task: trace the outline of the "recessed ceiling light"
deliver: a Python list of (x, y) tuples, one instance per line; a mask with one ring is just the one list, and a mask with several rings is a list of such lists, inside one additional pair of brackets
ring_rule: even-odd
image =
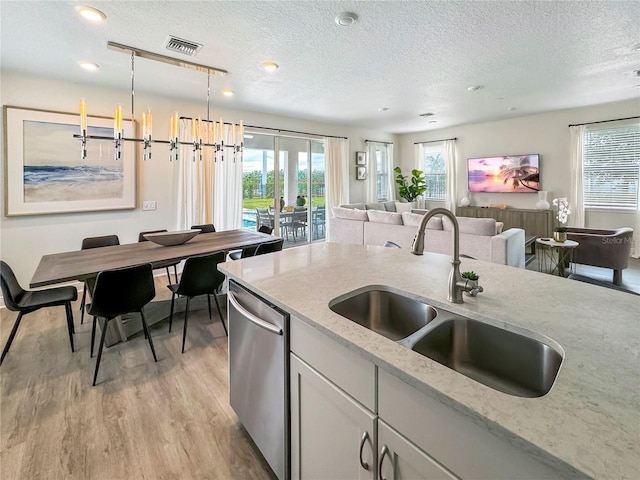
[(266, 62), (261, 65), (261, 67), (262, 69), (268, 72), (272, 72), (276, 71), (279, 67), (279, 65), (273, 62)]
[(427, 123), (432, 124), (434, 124), (438, 122), (435, 120), (431, 120)]
[(640, 51), (640, 44), (638, 44), (632, 49), (635, 51)]
[(355, 13), (348, 12), (345, 12), (341, 13), (335, 17), (335, 22), (340, 26), (349, 26), (356, 22), (358, 17)]
[(517, 110), (517, 107), (511, 106), (512, 107), (508, 107), (507, 110), (508, 111), (513, 111)]
[(234, 91), (229, 89), (226, 89), (222, 91), (223, 95), (229, 97), (233, 96), (235, 92)]
[(378, 111), (383, 112), (389, 111), (389, 107), (382, 107), (378, 109)]
[(635, 88), (640, 88), (640, 84), (638, 84), (633, 87)]
[(481, 89), (484, 87), (481, 85), (477, 85), (475, 86), (471, 86), (466, 89), (469, 91), (476, 91)]
[(88, 71), (96, 71), (99, 67), (100, 66), (92, 62), (81, 61), (79, 64), (81, 67), (82, 68)]
[(78, 6), (74, 9), (83, 17), (88, 20), (92, 22), (101, 22), (106, 19), (106, 15), (101, 11), (92, 7), (86, 6)]

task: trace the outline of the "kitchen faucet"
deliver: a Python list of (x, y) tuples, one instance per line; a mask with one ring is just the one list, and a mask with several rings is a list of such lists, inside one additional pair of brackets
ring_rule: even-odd
[(453, 253), (451, 261), (452, 267), (449, 276), (449, 286), (448, 301), (455, 303), (463, 303), (462, 291), (465, 291), (474, 296), (483, 291), (482, 287), (478, 285), (476, 281), (469, 280), (462, 277), (459, 270), (460, 261), (459, 258), (459, 225), (455, 216), (450, 210), (443, 208), (435, 208), (425, 213), (419, 225), (411, 250), (414, 255), (423, 255), (425, 230), (428, 220), (435, 215), (442, 215), (448, 217), (451, 221), (453, 225)]

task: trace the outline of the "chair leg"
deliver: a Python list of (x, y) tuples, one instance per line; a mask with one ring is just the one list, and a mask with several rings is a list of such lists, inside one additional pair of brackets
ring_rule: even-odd
[(101, 357), (104, 345), (108, 323), (109, 319), (105, 319), (105, 323), (103, 327), (96, 363), (93, 381), (93, 386), (97, 385), (96, 384), (97, 377), (101, 360)]
[(88, 287), (86, 281), (83, 289), (83, 293), (80, 307), (81, 315), (81, 324), (83, 324), (84, 317), (84, 313), (86, 301), (86, 292)]
[(12, 330), (3, 350), (2, 354), (0, 358), (0, 365), (1, 365), (13, 341), (20, 323), (23, 316), (23, 312), (19, 312), (18, 316), (12, 328)]
[(176, 284), (179, 283), (178, 278), (177, 266), (175, 265), (173, 266), (174, 270), (175, 282)]
[(613, 284), (617, 286), (621, 286), (622, 284), (622, 270), (618, 269), (614, 269), (613, 272)]
[(97, 319), (96, 316), (93, 316), (92, 330), (91, 339), (91, 345), (90, 356), (92, 359), (93, 355), (94, 348), (95, 342), (95, 336)]
[(228, 336), (228, 332), (227, 328), (225, 324), (224, 318), (221, 311), (220, 305), (218, 300), (217, 295), (214, 294), (214, 298), (217, 308), (221, 321), (222, 324), (225, 331), (226, 336)]
[(208, 305), (209, 311), (209, 315), (211, 321), (212, 319), (211, 302), (211, 295), (209, 294), (207, 294)]
[(151, 337), (150, 332), (144, 315), (143, 308), (142, 310), (141, 308), (140, 313), (142, 320), (143, 330), (145, 331), (152, 353), (155, 362), (157, 362), (157, 359), (153, 343)]
[(182, 348), (182, 353), (184, 353), (185, 344), (187, 328), (189, 314), (190, 302), (191, 298), (187, 297), (186, 309), (185, 314), (183, 331)]
[(168, 279), (168, 283), (171, 284), (171, 277), (169, 268), (167, 265), (166, 270), (166, 271)]
[(174, 306), (176, 293), (172, 293), (171, 307), (170, 316), (169, 328), (169, 332), (171, 332), (173, 316), (174, 312)]
[(74, 348), (73, 336), (74, 332), (73, 321), (73, 315), (71, 306), (70, 302), (66, 302), (64, 306), (65, 306), (66, 316), (70, 342), (72, 353), (75, 351)]

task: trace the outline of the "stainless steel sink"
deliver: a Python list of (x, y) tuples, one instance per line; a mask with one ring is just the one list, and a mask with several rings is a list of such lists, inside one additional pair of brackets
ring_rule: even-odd
[(383, 287), (373, 287), (362, 292), (337, 298), (329, 303), (330, 309), (346, 318), (390, 339), (396, 341), (406, 338), (424, 327), (436, 317), (437, 313), (435, 308), (427, 304), (409, 297), (392, 291)]
[(474, 380), (502, 392), (516, 396), (532, 398), (542, 396), (549, 392), (554, 382), (563, 359), (562, 350), (532, 338), (465, 317), (445, 320), (437, 325), (433, 324), (431, 329), (412, 346), (413, 350)]

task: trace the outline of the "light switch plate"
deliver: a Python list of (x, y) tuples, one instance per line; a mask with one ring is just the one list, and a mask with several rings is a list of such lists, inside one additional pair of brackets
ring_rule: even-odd
[(144, 201), (143, 204), (143, 211), (151, 211), (156, 210), (156, 201)]

